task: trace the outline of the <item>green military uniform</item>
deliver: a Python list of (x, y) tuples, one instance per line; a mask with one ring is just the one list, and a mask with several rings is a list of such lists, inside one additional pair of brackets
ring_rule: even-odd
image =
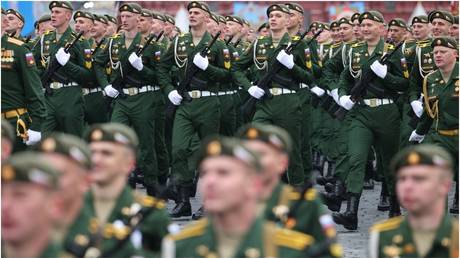
[(41, 87), (40, 79), (33, 55), (23, 42), (17, 39), (4, 35), (2, 36), (1, 77), (2, 86), (1, 89), (2, 95), (1, 99), (2, 105), (2, 117), (7, 120), (16, 130), (17, 136), (13, 146), (16, 151), (25, 149), (25, 145), (23, 141), (27, 138), (27, 129), (39, 132), (42, 132), (42, 123), (45, 118), (46, 113), (43, 93)]

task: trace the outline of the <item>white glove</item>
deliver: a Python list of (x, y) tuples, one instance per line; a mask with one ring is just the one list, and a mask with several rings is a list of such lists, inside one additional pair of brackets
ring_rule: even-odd
[(264, 90), (257, 86), (251, 86), (248, 90), (249, 94), (254, 97), (254, 98), (259, 99), (263, 96), (264, 96), (265, 92)]
[(317, 86), (316, 86), (312, 88), (311, 87), (311, 92), (312, 92), (319, 97), (323, 96), (325, 92), (325, 91)]
[(345, 95), (341, 97), (340, 96), (339, 102), (341, 106), (347, 110), (348, 110), (352, 109), (355, 104), (352, 100), (351, 101), (350, 95)]
[(290, 69), (292, 69), (294, 65), (294, 62), (293, 55), (291, 54), (288, 55), (285, 51), (284, 49), (280, 51), (277, 56), (276, 59), (287, 68)]
[(419, 143), (421, 143), (424, 139), (425, 135), (420, 135), (416, 133), (416, 130), (413, 130), (409, 138), (409, 141), (415, 141)]
[(183, 98), (182, 97), (178, 92), (177, 90), (175, 90), (171, 91), (168, 95), (168, 97), (171, 102), (172, 103), (177, 106), (178, 104), (179, 106)]
[(70, 53), (66, 53), (64, 50), (65, 49), (61, 47), (57, 52), (55, 55), (55, 56), (57, 60), (61, 66), (65, 66), (69, 60), (70, 58)]
[(26, 145), (31, 146), (29, 145), (33, 145), (37, 143), (41, 140), (41, 132), (33, 131), (35, 130), (28, 129), (27, 132), (28, 136), (28, 140), (26, 141)]
[(110, 83), (109, 85), (107, 85), (104, 89), (104, 93), (105, 91), (106, 95), (112, 98), (116, 98), (119, 94), (118, 90), (114, 89)]
[(370, 67), (373, 72), (379, 77), (383, 79), (386, 77), (387, 73), (387, 65), (385, 65), (381, 64), (377, 59), (376, 61), (374, 61)]
[(209, 64), (209, 61), (207, 57), (203, 57), (199, 54), (201, 53), (197, 53), (194, 57), (193, 59), (193, 63), (199, 68), (204, 71), (206, 70)]
[(414, 112), (417, 116), (418, 117), (420, 118), (423, 113), (424, 109), (423, 107), (423, 103), (422, 102), (418, 100), (415, 100), (410, 103), (410, 104)]
[(340, 104), (338, 92), (338, 89), (334, 89), (331, 91), (331, 95), (334, 100), (337, 104)]
[(138, 56), (137, 55), (136, 53), (132, 52), (129, 57), (128, 59), (130, 63), (136, 70), (141, 71), (143, 69), (143, 65), (142, 58)]

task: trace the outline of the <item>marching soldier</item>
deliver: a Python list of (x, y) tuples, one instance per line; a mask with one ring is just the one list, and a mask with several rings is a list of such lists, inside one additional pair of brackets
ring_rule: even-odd
[(339, 27), (338, 21), (334, 21), (329, 24), (330, 28), (332, 43), (340, 43), (342, 41), (340, 36)]
[(6, 160), (12, 154), (13, 150), (13, 146), (15, 139), (14, 129), (13, 128), (9, 122), (2, 118), (1, 121), (1, 160), (2, 162)]
[(446, 212), (446, 201), (452, 182), (452, 160), (448, 153), (438, 146), (422, 144), (405, 148), (392, 160), (392, 168), (397, 177), (396, 184), (397, 194), (401, 204), (407, 211), (407, 215), (397, 217), (375, 224), (370, 230), (369, 257), (373, 258), (384, 257), (457, 257), (459, 252), (458, 239), (459, 233), (457, 219), (450, 217)]
[(83, 32), (83, 37), (87, 40), (89, 40), (89, 44), (92, 45), (92, 33), (91, 31), (94, 25), (94, 17), (91, 13), (82, 11), (78, 11), (73, 15), (73, 19), (75, 23), (75, 28), (74, 28), (77, 33)]
[(450, 37), (454, 37), (452, 38), (456, 39), (457, 43), (459, 43), (459, 16), (457, 15), (458, 16), (454, 16), (454, 22), (451, 27), (449, 33)]
[(263, 37), (268, 37), (270, 33), (268, 22), (265, 22), (261, 24), (257, 30), (258, 34), (258, 37), (265, 36)]
[(107, 14), (103, 16), (107, 19), (108, 23), (108, 25), (106, 29), (106, 37), (111, 37), (117, 33), (118, 22), (116, 18), (110, 15)]
[(46, 31), (54, 29), (53, 28), (53, 26), (51, 24), (51, 15), (47, 14), (46, 14), (42, 16), (35, 22), (35, 26), (37, 36), (39, 36), (43, 35)]
[(407, 26), (404, 20), (400, 18), (395, 18), (389, 22), (388, 29), (387, 39), (391, 40), (391, 42), (395, 45), (399, 44), (400, 42), (404, 41), (406, 32), (407, 30)]
[(363, 40), (363, 36), (362, 35), (359, 21), (360, 13), (355, 13), (351, 16), (350, 20), (353, 24), (353, 32), (355, 39), (359, 41)]
[(25, 20), (22, 14), (21, 14), (17, 11), (13, 9), (10, 9), (6, 10), (6, 17), (8, 21), (6, 29), (6, 32), (10, 34), (10, 35), (14, 35), (13, 37), (17, 38), (24, 41), (25, 40), (21, 37), (21, 33), (23, 28), (25, 24)]
[(175, 36), (174, 35), (175, 25), (175, 21), (174, 17), (170, 15), (165, 13), (164, 16), (166, 21), (165, 24), (164, 28), (164, 32), (166, 36), (167, 37), (172, 41)]

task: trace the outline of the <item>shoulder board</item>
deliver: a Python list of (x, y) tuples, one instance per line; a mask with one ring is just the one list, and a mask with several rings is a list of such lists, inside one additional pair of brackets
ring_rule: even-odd
[(153, 207), (159, 209), (163, 209), (167, 206), (166, 205), (164, 201), (151, 196), (146, 195), (138, 193), (133, 193), (135, 201), (145, 207)]
[(395, 49), (395, 46), (394, 45), (389, 43), (385, 43), (384, 48), (384, 49), (391, 50)]
[(405, 40), (406, 45), (407, 44), (411, 43), (415, 43), (417, 41), (414, 39), (408, 39), (410, 40)]
[(122, 35), (118, 33), (113, 35), (109, 38), (113, 38), (113, 39), (117, 38), (121, 36)]
[(371, 233), (373, 231), (381, 232), (379, 231), (385, 231), (397, 228), (400, 225), (404, 218), (403, 216), (399, 216), (380, 222), (378, 222), (371, 227), (370, 229)]
[(364, 45), (364, 41), (359, 41), (351, 45), (352, 48), (356, 48)]
[(203, 235), (207, 225), (208, 225), (208, 219), (204, 218), (188, 225), (179, 232), (175, 234), (170, 235), (171, 238), (176, 241), (193, 237)]
[(431, 42), (431, 39), (428, 39), (424, 40), (420, 40), (416, 42), (417, 44), (417, 45), (429, 43)]
[(186, 32), (182, 33), (178, 36), (180, 37), (184, 37), (188, 35), (190, 33), (184, 33)]
[(46, 30), (44, 33), (44, 35), (47, 35), (52, 33), (54, 31), (52, 30)]
[(296, 35), (295, 35), (291, 38), (293, 41), (297, 41), (300, 40), (300, 36)]
[(12, 43), (16, 45), (19, 45), (20, 46), (24, 44), (24, 42), (16, 38), (10, 37), (8, 37), (7, 41), (10, 43)]
[[(311, 188), (307, 190), (303, 197), (303, 199), (308, 200), (306, 201), (311, 201), (317, 198), (317, 192), (315, 188)], [(298, 200), (301, 198), (299, 192), (292, 190), (289, 194), (289, 199), (292, 200)]]
[(258, 39), (264, 39), (266, 37), (264, 36), (259, 36)]
[(439, 70), (435, 70), (433, 71), (432, 71), (425, 76), (425, 77), (427, 80), (430, 79), (435, 76), (435, 73)]
[(335, 43), (331, 46), (332, 48), (336, 48), (340, 46), (341, 46), (342, 42), (339, 42)]
[(308, 246), (312, 244), (315, 240), (314, 239), (311, 235), (309, 235), (299, 232), (283, 228), (276, 228), (274, 235), (274, 243), (277, 245), (297, 250), (303, 250)]

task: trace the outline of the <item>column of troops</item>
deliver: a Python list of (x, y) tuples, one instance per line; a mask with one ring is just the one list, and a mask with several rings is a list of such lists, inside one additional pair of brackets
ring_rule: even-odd
[[(211, 11), (206, 2), (188, 2), (189, 32), (181, 32), (172, 16), (143, 8), (138, 3), (122, 3), (117, 18), (75, 9), (70, 1), (51, 1), (49, 12), (34, 23), (36, 38), (20, 36), (26, 18), (14, 9), (2, 10), (1, 76), (2, 142), (2, 257), (342, 257), (342, 250), (336, 239), (336, 224), (356, 231), (361, 194), (374, 187), (374, 179), (383, 182), (377, 210), (389, 212), (389, 220), (378, 222), (371, 228), (368, 257), (458, 257), (458, 223), (448, 213), (458, 213), (458, 69), (458, 17), (442, 9), (415, 17), (408, 23), (399, 17), (388, 22), (379, 11), (372, 10), (354, 14), (329, 23), (316, 21), (304, 30), (304, 10), (298, 3), (272, 4), (266, 9), (267, 21), (255, 30), (246, 19), (233, 15), (223, 16)], [(199, 188), (202, 205), (193, 215), (190, 200)], [(180, 229), (170, 218), (191, 217), (196, 221)], [(457, 188), (450, 209), (447, 197), (454, 180)], [(167, 212), (167, 200), (175, 201), (173, 209)], [(140, 183), (146, 189), (146, 195), (135, 189)], [(340, 212), (343, 200), (347, 208)]]

